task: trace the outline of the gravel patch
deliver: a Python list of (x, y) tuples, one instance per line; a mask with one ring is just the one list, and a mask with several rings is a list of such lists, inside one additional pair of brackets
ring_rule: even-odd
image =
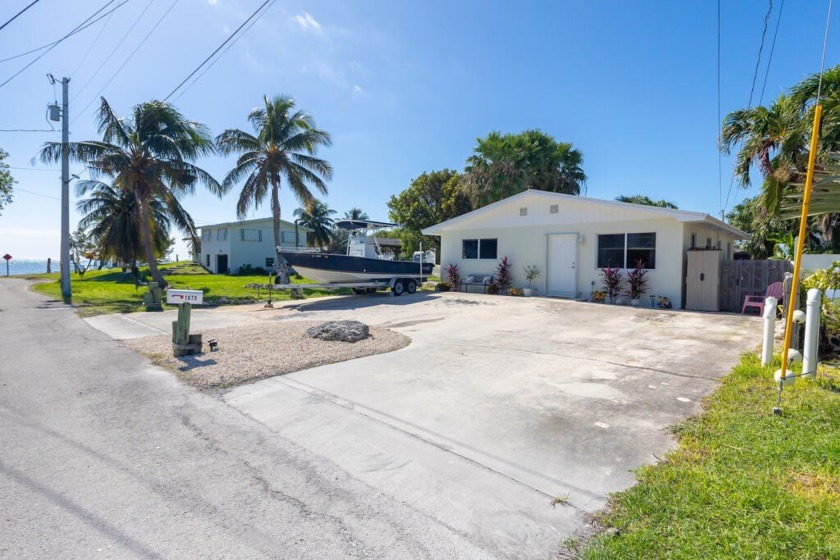
[[(123, 341), (126, 346), (148, 357), (156, 364), (175, 371), (188, 382), (202, 388), (229, 386), (319, 366), (397, 350), (408, 345), (411, 338), (396, 332), (381, 328), (370, 328), (370, 337), (353, 343), (315, 339), (306, 334), (308, 328), (322, 324), (322, 321), (284, 321), (280, 322), (263, 322), (253, 325), (203, 330), (204, 354), (175, 358), (172, 354), (171, 336), (159, 335)], [(215, 338), (219, 344), (217, 351), (210, 352), (207, 342)]]

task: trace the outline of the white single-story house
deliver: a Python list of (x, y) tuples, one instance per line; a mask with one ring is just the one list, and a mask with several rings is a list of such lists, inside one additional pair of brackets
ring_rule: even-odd
[[(201, 264), (212, 272), (217, 274), (236, 273), (240, 267), (247, 265), (254, 267), (270, 268), (276, 265), (276, 253), (273, 235), (273, 219), (269, 217), (250, 220), (206, 225), (200, 227), (199, 250), (197, 251)], [(306, 247), (309, 229), (281, 219), (281, 247)]]
[(750, 238), (748, 234), (705, 213), (641, 205), (533, 190), (529, 190), (425, 229), (421, 233), (441, 237), (441, 266), (444, 277), (447, 265), (457, 264), (462, 278), (468, 275), (493, 274), (502, 258), (507, 257), (512, 266), (515, 287), (528, 287), (523, 271), (524, 266), (536, 265), (542, 274), (531, 283), (541, 295), (587, 298), (593, 290), (603, 290), (601, 269), (608, 267), (631, 269), (640, 258), (647, 269), (648, 288), (643, 298), (653, 295), (669, 297), (675, 308), (683, 307), (685, 300), (687, 250), (692, 249), (718, 249), (723, 259), (732, 259), (734, 241)]

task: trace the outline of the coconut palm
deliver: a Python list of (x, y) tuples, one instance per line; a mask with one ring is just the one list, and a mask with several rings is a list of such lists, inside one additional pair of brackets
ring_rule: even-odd
[(735, 111), (727, 115), (723, 123), (721, 135), (721, 150), (728, 155), (734, 146), (739, 146), (736, 157), (735, 177), (744, 188), (751, 185), (750, 173), (752, 165), (756, 165), (764, 178), (764, 202), (772, 209), (777, 208), (785, 187), (795, 175), (803, 170), (807, 154), (807, 127), (802, 118), (801, 105), (790, 96), (781, 94), (769, 107), (761, 106)]
[[(103, 176), (109, 177), (121, 189), (133, 193), (140, 238), (151, 276), (163, 288), (167, 284), (157, 267), (154, 236), (155, 214), (151, 209), (152, 200), (162, 200), (167, 204), (185, 194), (192, 194), (197, 183), (202, 183), (212, 192), (220, 196), (224, 193), (222, 186), (209, 174), (192, 163), (197, 157), (213, 153), (214, 146), (205, 125), (188, 120), (170, 104), (158, 100), (135, 105), (129, 118), (118, 118), (106, 100), (102, 98), (97, 117), (98, 130), (103, 139), (70, 143), (70, 157), (84, 163), (94, 179)], [(46, 163), (58, 162), (61, 157), (61, 143), (51, 142), (46, 144), (40, 153), (41, 160)]]
[[(79, 227), (87, 231), (96, 244), (100, 260), (114, 258), (133, 266), (144, 252), (140, 232), (138, 210), (135, 194), (132, 190), (118, 188), (100, 181), (90, 180), (76, 182), (76, 196), (91, 195), (77, 203), (77, 210), (85, 215), (79, 222)], [(151, 217), (152, 235), (155, 255), (159, 256), (164, 254), (169, 245), (171, 227), (173, 223), (190, 235), (195, 236), (195, 227), (191, 218), (174, 197), (163, 199), (157, 197), (148, 202)]]
[(333, 235), (333, 220), (330, 216), (337, 212), (329, 208), (325, 203), (316, 200), (308, 209), (300, 208), (295, 209), (293, 213), (297, 218), (296, 222), (305, 227), (311, 230), (307, 238), (309, 246), (314, 246), (323, 247), (329, 245)]
[(344, 213), (344, 220), (354, 220), (369, 221), (370, 219), (368, 214), (359, 208), (354, 207)]
[[(238, 218), (243, 219), (251, 208), (257, 209), (268, 195), (271, 200), (275, 247), (280, 247), (280, 229), (281, 209), (279, 195), (282, 179), (303, 207), (312, 205), (316, 200), (310, 189), (310, 185), (323, 194), (327, 194), (327, 188), (324, 181), (332, 178), (332, 168), (328, 162), (315, 156), (319, 146), (331, 146), (330, 134), (317, 128), (314, 120), (309, 114), (297, 109), (294, 100), (286, 96), (264, 97), (264, 106), (253, 109), (248, 115), (248, 119), (256, 135), (237, 129), (228, 129), (217, 137), (216, 142), (221, 154), (238, 154), (236, 164), (223, 180), (224, 189), (229, 189), (242, 180), (243, 184), (236, 207)], [(283, 263), (278, 252), (276, 262)]]

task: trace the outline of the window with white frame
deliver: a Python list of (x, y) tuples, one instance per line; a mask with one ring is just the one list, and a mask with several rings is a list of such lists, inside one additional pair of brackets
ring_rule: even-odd
[(246, 229), (242, 228), (244, 229), (240, 229), (240, 237), (241, 241), (246, 242), (258, 242), (262, 240), (262, 231), (258, 229)]
[(228, 237), (227, 236), (228, 233), (226, 228), (220, 228), (222, 229), (217, 230), (216, 240), (219, 241), (226, 241)]
[(210, 267), (210, 254), (206, 254), (206, 266), (209, 267)]
[[(281, 243), (287, 243), (294, 244), (296, 239), (295, 232), (293, 231), (281, 231)], [(302, 242), (305, 238), (304, 232), (300, 232), (299, 236), (299, 241)]]
[(204, 241), (210, 241), (212, 238), (212, 229), (203, 229), (202, 232), (201, 239)]
[(497, 259), (497, 239), (493, 238), (487, 238), (485, 239), (468, 239), (462, 240), (462, 259)]
[(634, 268), (640, 259), (644, 269), (655, 269), (656, 243), (656, 232), (649, 233), (603, 234), (598, 236), (598, 247), (597, 264), (598, 268)]

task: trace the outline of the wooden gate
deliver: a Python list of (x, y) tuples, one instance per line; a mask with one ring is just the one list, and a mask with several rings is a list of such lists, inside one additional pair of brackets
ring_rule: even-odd
[(720, 289), (720, 307), (722, 311), (740, 312), (746, 295), (764, 295), (768, 286), (775, 282), (783, 282), (785, 272), (792, 272), (793, 266), (790, 261), (778, 260), (721, 260)]

